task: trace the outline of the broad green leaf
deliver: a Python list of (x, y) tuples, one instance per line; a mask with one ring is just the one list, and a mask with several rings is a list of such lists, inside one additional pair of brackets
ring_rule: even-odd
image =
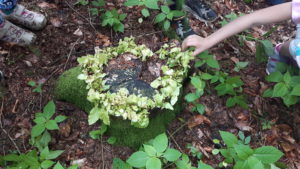
[(151, 157), (155, 156), (157, 152), (155, 148), (152, 146), (144, 144), (144, 149), (147, 154)]
[(212, 79), (213, 76), (207, 73), (203, 73), (202, 75), (201, 73), (201, 78), (205, 80), (209, 80)]
[(205, 106), (202, 104), (197, 104), (196, 107), (197, 112), (201, 114), (204, 114), (205, 112)]
[(132, 167), (128, 164), (119, 158), (114, 158), (113, 161), (113, 169), (132, 169)]
[(191, 82), (193, 86), (197, 89), (201, 91), (202, 90), (204, 89), (205, 85), (205, 83), (201, 80), (199, 76), (195, 76), (191, 77)]
[(45, 124), (38, 124), (34, 126), (31, 131), (31, 137), (36, 137), (42, 134), (45, 129)]
[(43, 111), (43, 115), (44, 113), (47, 120), (48, 120), (52, 117), (55, 112), (55, 105), (53, 101), (49, 101), (51, 102), (47, 102), (49, 103), (44, 107)]
[(272, 97), (273, 95), (273, 89), (270, 88), (268, 89), (265, 91), (264, 90), (263, 97)]
[(126, 18), (127, 14), (120, 14), (119, 16), (119, 20), (122, 21)]
[[(67, 168), (68, 169), (78, 169), (79, 166), (77, 165), (73, 165)], [(126, 169), (133, 169), (131, 168), (123, 168)]]
[(123, 34), (124, 30), (124, 26), (121, 22), (120, 24), (115, 24), (113, 27), (114, 31), (117, 32), (122, 32)]
[(277, 72), (272, 72), (271, 74), (266, 77), (266, 80), (269, 82), (281, 82), (283, 78), (283, 76), (280, 72), (276, 71)]
[(149, 10), (146, 8), (144, 8), (141, 12), (144, 17), (146, 17), (150, 16)]
[(64, 167), (59, 163), (61, 162), (57, 162), (54, 167), (53, 169), (64, 169)]
[(273, 163), (279, 160), (283, 155), (283, 153), (274, 147), (270, 146), (265, 146), (258, 148), (254, 150), (254, 155), (252, 155), (258, 159), (258, 160), (262, 161), (262, 163), (268, 164)]
[(41, 159), (44, 160), (46, 159), (50, 152), (48, 146), (47, 146), (42, 150), (40, 156), (41, 154)]
[(250, 156), (252, 155), (254, 151), (249, 147), (250, 146), (237, 144), (233, 146), (235, 147), (234, 148), (239, 158), (243, 159), (244, 160), (245, 160)]
[(47, 169), (51, 167), (55, 162), (54, 162), (50, 160), (46, 160), (42, 162), (41, 165), (41, 166), (43, 169)]
[(219, 131), (220, 134), (222, 139), (227, 146), (230, 147), (234, 147), (234, 145), (238, 143), (238, 140), (236, 136), (229, 132), (221, 131)]
[(108, 137), (110, 138), (106, 141), (110, 144), (115, 144), (117, 140), (116, 137)]
[(66, 118), (67, 120), (67, 117), (62, 115), (60, 115), (56, 117), (55, 118), (54, 120), (58, 123), (59, 123), (65, 120)]
[(49, 130), (58, 130), (59, 128), (55, 120), (49, 120), (45, 125), (45, 127)]
[(185, 100), (188, 102), (193, 102), (199, 98), (199, 96), (195, 93), (190, 93), (185, 96)]
[(170, 8), (168, 6), (162, 5), (161, 7), (161, 11), (166, 14), (170, 13)]
[(265, 169), (264, 166), (261, 161), (260, 161), (256, 158), (252, 156), (248, 158), (247, 163), (249, 168), (252, 169)]
[(160, 14), (156, 15), (155, 20), (154, 22), (157, 23), (164, 21), (166, 19), (166, 15), (163, 13), (159, 13)]
[(54, 159), (61, 155), (64, 151), (62, 150), (56, 150), (54, 151), (50, 151), (46, 158), (47, 159), (49, 160)]
[(149, 158), (150, 158), (145, 152), (141, 151), (136, 151), (138, 152), (133, 153), (129, 158), (127, 161), (127, 163), (131, 165), (133, 167), (139, 168), (147, 166), (146, 165), (146, 163)]
[(36, 86), (36, 82), (33, 81), (29, 81), (27, 84), (32, 87), (35, 87)]
[(226, 107), (231, 107), (235, 106), (237, 102), (235, 97), (229, 97), (226, 102)]
[(290, 81), (290, 86), (295, 87), (300, 84), (300, 76), (292, 76), (291, 83)]
[(274, 50), (272, 42), (268, 40), (261, 40), (260, 42), (263, 46), (264, 50), (267, 55), (267, 56), (271, 56), (274, 55)]
[(291, 76), (289, 72), (286, 72), (283, 77), (283, 81), (287, 84), (289, 84), (291, 81)]
[(282, 97), (283, 100), (285, 105), (288, 106), (288, 107), (297, 103), (299, 99), (298, 96), (287, 95)]
[(299, 96), (300, 96), (300, 84), (299, 84), (295, 86), (290, 94), (290, 95)]
[(172, 12), (171, 12), (167, 14), (167, 19), (172, 20), (174, 16)]
[(93, 124), (100, 119), (100, 113), (101, 109), (97, 107), (94, 107), (90, 112), (88, 117), (88, 121), (89, 125), (92, 125)]
[(129, 0), (125, 2), (124, 5), (127, 6), (135, 6), (140, 4), (140, 1), (138, 0)]
[(173, 10), (170, 12), (174, 14), (172, 15), (175, 17), (180, 17), (184, 15), (184, 12), (179, 10)]
[(181, 154), (178, 150), (170, 148), (169, 148), (164, 152), (163, 157), (167, 160), (173, 162), (177, 160), (178, 160), (181, 155)]
[(46, 121), (47, 120), (43, 117), (36, 117), (34, 120), (35, 123), (38, 124), (44, 124)]
[(166, 134), (164, 133), (161, 134), (155, 137), (153, 141), (153, 145), (157, 152), (163, 152), (167, 149), (168, 145), (168, 139)]
[(148, 159), (146, 163), (146, 169), (161, 169), (162, 165), (160, 159), (156, 158), (157, 157), (153, 157), (149, 159)]
[(213, 169), (213, 167), (209, 166), (211, 165), (206, 164), (201, 161), (199, 161), (198, 166), (199, 169)]
[(6, 161), (16, 161), (14, 162), (18, 161), (21, 161), (22, 159), (16, 154), (9, 154), (2, 157), (2, 159)]
[(274, 87), (273, 93), (273, 97), (281, 97), (285, 96), (288, 92), (288, 88), (285, 83), (277, 83)]
[(159, 9), (158, 5), (157, 0), (145, 0), (145, 5), (147, 8), (154, 9)]
[(220, 67), (218, 61), (213, 58), (208, 58), (206, 61), (207, 65), (213, 68), (220, 69)]
[(165, 31), (166, 31), (170, 28), (170, 24), (171, 24), (169, 20), (165, 20), (164, 23), (164, 25), (163, 26)]

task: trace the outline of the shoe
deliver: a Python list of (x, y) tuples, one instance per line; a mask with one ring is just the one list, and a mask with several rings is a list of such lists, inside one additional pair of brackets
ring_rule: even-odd
[(277, 64), (281, 62), (282, 63), (288, 64), (290, 62), (288, 58), (286, 57), (282, 57), (284, 56), (279, 55), (279, 50), (277, 49), (279, 49), (281, 44), (280, 44), (276, 45), (276, 46), (274, 50), (274, 55), (270, 56), (269, 57), (268, 62), (266, 68), (266, 73), (269, 75), (271, 73), (278, 71), (277, 68)]
[(3, 16), (7, 19), (14, 23), (22, 25), (32, 30), (39, 30), (45, 27), (47, 20), (45, 16), (39, 13), (28, 10), (23, 6), (19, 4), (17, 4), (12, 13), (8, 14), (8, 15), (2, 12)]
[(212, 10), (206, 3), (201, 0), (186, 0), (183, 9), (186, 11), (192, 13), (194, 17), (200, 21), (205, 22), (212, 22), (218, 18), (218, 17), (215, 11)]
[(187, 19), (185, 18), (179, 20), (175, 20), (176, 26), (176, 34), (182, 39), (184, 39), (189, 36), (192, 35), (196, 34), (190, 26)]
[(35, 41), (36, 37), (36, 35), (31, 32), (28, 32), (21, 28), (17, 26), (6, 20), (4, 20), (4, 21), (0, 26), (0, 40), (7, 41), (5, 42), (15, 43), (21, 46), (26, 46), (31, 44)]
[(277, 5), (283, 3), (285, 3), (285, 0), (267, 0), (267, 2), (271, 5)]

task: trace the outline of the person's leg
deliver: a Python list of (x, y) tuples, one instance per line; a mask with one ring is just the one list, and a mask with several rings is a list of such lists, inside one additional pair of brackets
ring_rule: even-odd
[(267, 0), (267, 2), (271, 5), (276, 5), (286, 2), (285, 0)]
[(20, 24), (30, 29), (35, 30), (39, 30), (43, 28), (46, 24), (47, 21), (45, 16), (39, 13), (28, 10), (23, 6), (17, 3), (17, 0), (0, 0), (0, 7), (2, 15), (4, 15), (5, 18), (15, 23)]

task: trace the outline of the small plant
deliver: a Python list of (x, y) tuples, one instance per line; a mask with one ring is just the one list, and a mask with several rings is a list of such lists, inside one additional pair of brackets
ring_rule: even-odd
[(202, 159), (203, 154), (196, 149), (192, 144), (187, 144), (187, 148), (188, 148), (193, 157), (195, 157), (200, 160), (201, 159)]
[(41, 93), (42, 91), (42, 84), (37, 84), (37, 83), (33, 81), (29, 81), (28, 84), (30, 86), (34, 88), (32, 91), (32, 92)]
[(161, 23), (163, 25), (163, 29), (166, 31), (169, 30), (171, 23), (172, 19), (175, 17), (179, 17), (184, 15), (185, 14), (181, 11), (175, 10), (170, 10), (169, 6), (163, 5), (159, 8), (161, 8), (161, 12), (160, 13), (156, 15), (155, 20), (154, 22), (157, 23)]
[(235, 64), (234, 71), (239, 72), (240, 70), (245, 68), (245, 66), (246, 68), (249, 62), (238, 62)]
[(243, 141), (239, 141), (236, 136), (228, 132), (223, 131), (219, 131), (223, 142), (228, 146), (223, 149), (218, 149), (221, 154), (225, 159), (220, 165), (220, 167), (225, 167), (229, 164), (233, 164), (233, 168), (236, 169), (243, 169), (241, 168), (249, 169), (253, 169), (276, 168), (280, 168), (281, 164), (277, 162), (283, 155), (283, 153), (274, 147), (270, 146), (264, 146), (254, 149), (252, 149), (249, 145), (245, 145)]
[(102, 16), (102, 26), (108, 26), (112, 27), (115, 32), (124, 32), (124, 26), (121, 21), (122, 21), (126, 18), (127, 14), (119, 14), (116, 9), (112, 9), (114, 10), (106, 11)]
[(185, 96), (185, 100), (188, 102), (194, 104), (193, 111), (196, 111), (201, 114), (204, 114), (205, 110), (205, 106), (202, 104), (196, 102), (197, 98), (198, 99), (204, 94), (205, 82), (201, 80), (200, 76), (194, 76), (192, 77), (191, 78), (191, 84), (195, 87), (196, 91), (193, 93), (189, 93)]
[(103, 8), (98, 9), (100, 8), (98, 7), (103, 7), (105, 5), (105, 1), (103, 0), (95, 0), (91, 2), (94, 7), (90, 9), (91, 14), (94, 16), (99, 16), (99, 12), (101, 12), (105, 9)]
[(214, 56), (209, 54), (208, 51), (204, 51), (206, 52), (203, 52), (200, 54), (198, 56), (200, 60), (196, 61), (195, 66), (196, 67), (200, 67), (204, 65), (205, 64), (210, 67), (212, 68), (219, 69), (220, 69), (220, 66), (218, 62), (214, 57)]
[(230, 22), (238, 18), (239, 17), (245, 15), (243, 14), (237, 15), (236, 13), (232, 12), (230, 14), (226, 15), (224, 20), (223, 20), (218, 23), (222, 25), (220, 26), (224, 26)]
[(246, 138), (243, 131), (239, 131), (238, 134), (239, 139), (238, 142), (240, 144), (248, 145), (249, 144), (251, 140), (251, 136), (247, 136)]
[(277, 97), (281, 98), (286, 106), (289, 106), (299, 103), (300, 89), (300, 76), (292, 76), (288, 70), (285, 74), (284, 72), (284, 74), (278, 71), (276, 72), (274, 72), (267, 76), (266, 79), (268, 82), (272, 82), (275, 83), (274, 87), (266, 90), (263, 95), (265, 97)]
[(56, 116), (53, 120), (52, 118), (55, 112), (55, 105), (53, 101), (51, 101), (44, 107), (43, 112), (39, 113), (36, 113), (34, 121), (36, 124), (37, 125), (33, 126), (31, 133), (31, 143), (34, 145), (41, 151), (47, 146), (51, 139), (51, 137), (48, 131), (49, 130), (58, 130), (59, 128), (57, 124), (65, 120), (67, 117), (62, 115)]
[(274, 126), (274, 122), (264, 119), (260, 119), (262, 120), (262, 129), (264, 130), (273, 128), (272, 127), (273, 124)]
[(141, 6), (145, 7), (141, 10), (142, 15), (145, 17), (146, 17), (150, 16), (150, 12), (149, 9), (151, 9), (158, 10), (159, 8), (158, 4), (158, 0), (140, 0), (142, 1), (138, 0), (129, 0), (124, 3), (125, 6)]
[[(141, 147), (140, 150), (132, 154), (126, 162), (125, 162), (118, 158), (113, 159), (113, 169), (130, 169), (135, 168), (158, 169), (165, 168), (169, 166), (174, 163), (178, 169), (197, 169), (196, 167), (192, 167), (191, 162), (186, 154), (182, 154), (177, 150), (169, 147), (169, 142), (167, 137), (165, 133), (164, 133), (157, 136)], [(198, 169), (212, 169), (213, 168), (199, 160)]]

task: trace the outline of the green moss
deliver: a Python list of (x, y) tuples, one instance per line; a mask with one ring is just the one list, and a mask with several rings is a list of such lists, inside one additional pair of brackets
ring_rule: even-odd
[[(159, 109), (151, 111), (150, 122), (147, 128), (137, 128), (131, 125), (131, 122), (128, 120), (123, 120), (119, 118), (111, 118), (111, 124), (108, 129), (107, 134), (117, 138), (116, 145), (120, 145), (127, 146), (133, 148), (137, 148), (144, 143), (149, 140), (153, 138), (159, 134), (165, 132), (168, 125), (171, 121), (175, 118), (176, 114), (182, 111), (182, 100), (180, 99), (174, 106), (174, 111), (163, 109), (165, 110), (159, 110)], [(85, 111), (88, 112), (94, 107), (86, 98), (87, 94), (86, 85), (84, 81), (76, 79), (81, 72), (81, 68), (77, 67), (69, 70), (63, 73), (56, 84), (55, 91), (54, 95), (57, 100), (65, 101), (73, 104)], [(178, 97), (181, 98), (181, 96)]]

